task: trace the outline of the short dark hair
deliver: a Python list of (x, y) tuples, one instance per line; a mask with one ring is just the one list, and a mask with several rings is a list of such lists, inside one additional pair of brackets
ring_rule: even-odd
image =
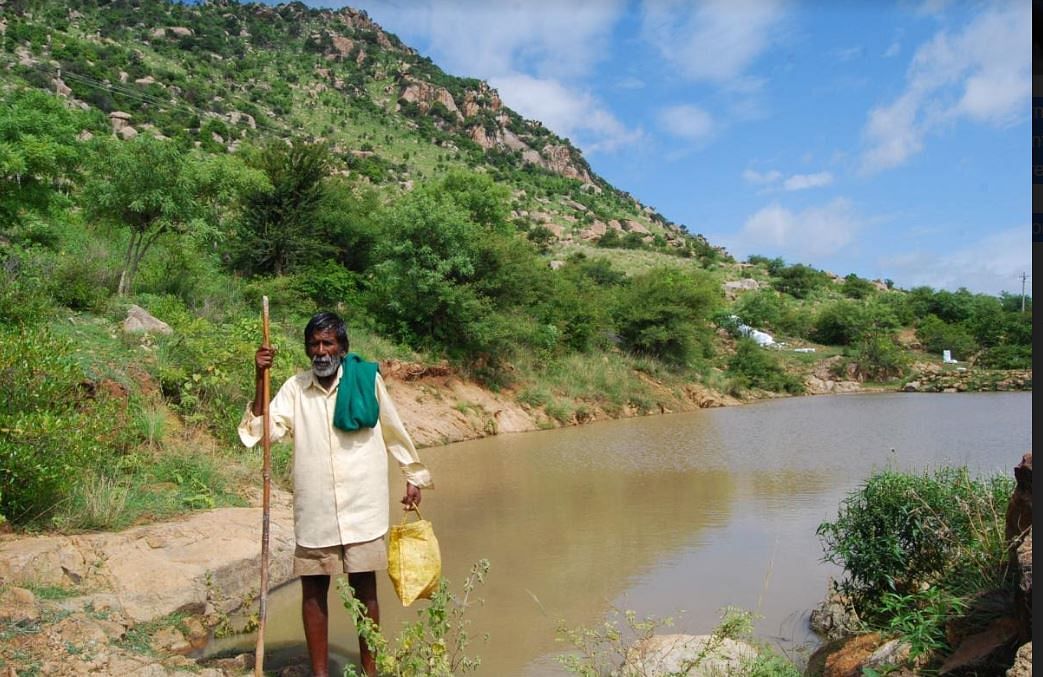
[(349, 343), (346, 325), (342, 319), (336, 314), (332, 312), (321, 312), (314, 315), (307, 324), (304, 331), (304, 340), (306, 345), (315, 333), (327, 330), (333, 330), (342, 348), (347, 352), (349, 348)]

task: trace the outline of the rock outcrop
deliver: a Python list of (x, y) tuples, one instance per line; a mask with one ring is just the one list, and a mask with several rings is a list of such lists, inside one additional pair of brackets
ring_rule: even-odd
[(758, 651), (747, 643), (727, 638), (718, 638), (711, 635), (699, 635), (673, 634), (669, 635), (655, 635), (638, 643), (629, 651), (623, 673), (654, 677), (683, 674), (692, 677), (738, 674), (742, 673), (744, 665), (756, 659)]
[(985, 370), (963, 367), (952, 369), (946, 369), (934, 364), (922, 364), (915, 367), (915, 373), (903, 387), (904, 392), (944, 392), (948, 393), (961, 392), (996, 391), (1023, 391), (1032, 389), (1032, 370)]
[[(175, 522), (151, 524), (116, 533), (99, 533), (75, 536), (0, 536), (0, 624), (31, 629), (6, 638), (1, 653), (28, 656), (44, 675), (198, 675), (209, 677), (243, 674), (242, 670), (202, 667), (187, 655), (204, 647), (213, 629), (227, 623), (230, 614), (256, 598), (259, 586), (261, 514), (260, 508), (225, 508), (192, 515)], [(273, 489), (270, 522), (269, 582), (272, 589), (290, 580), (294, 544), (291, 499), (287, 493)], [(43, 585), (81, 591), (78, 596), (56, 600), (41, 600), (25, 587)], [(123, 641), (134, 628), (136, 645), (145, 640), (153, 652), (149, 655)], [(161, 620), (178, 611), (188, 614), (176, 627), (163, 626)], [(140, 624), (160, 621), (158, 630)]]
[(759, 289), (760, 285), (755, 279), (749, 278), (744, 278), (737, 280), (733, 280), (727, 281), (722, 284), (723, 289), (727, 298), (732, 300), (736, 298), (740, 292), (755, 290)]
[(831, 579), (828, 586), (829, 592), (826, 599), (816, 608), (811, 611), (809, 619), (809, 624), (814, 631), (830, 640), (834, 640), (853, 635), (857, 632), (859, 625), (858, 615), (854, 610), (846, 597), (837, 591), (834, 583)]
[(155, 334), (171, 334), (173, 331), (169, 325), (153, 316), (147, 311), (139, 306), (131, 304), (127, 312), (127, 316), (122, 324), (123, 331), (130, 333), (140, 333), (145, 332)]
[[(0, 585), (43, 585), (76, 588), (92, 591), (69, 602), (72, 606), (116, 609), (130, 622), (147, 622), (178, 611), (202, 614), (228, 614), (257, 593), (261, 516), (259, 508), (225, 508), (189, 516), (177, 522), (152, 524), (116, 533), (100, 533), (78, 536), (8, 537), (0, 542)], [(294, 538), (289, 495), (280, 493), (273, 501), (271, 520), (271, 557), (270, 579), (272, 588), (289, 580)]]
[(400, 91), (398, 98), (399, 103), (416, 104), (421, 113), (428, 113), (434, 105), (440, 104), (459, 121), (463, 122), (463, 116), (460, 112), (450, 92), (446, 89), (409, 76), (402, 76), (399, 81)]

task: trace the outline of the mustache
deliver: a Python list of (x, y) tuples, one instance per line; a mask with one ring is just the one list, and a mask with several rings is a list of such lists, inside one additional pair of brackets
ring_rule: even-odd
[(313, 356), (312, 361), (313, 370), (318, 377), (326, 377), (335, 373), (340, 364), (340, 358), (331, 355)]

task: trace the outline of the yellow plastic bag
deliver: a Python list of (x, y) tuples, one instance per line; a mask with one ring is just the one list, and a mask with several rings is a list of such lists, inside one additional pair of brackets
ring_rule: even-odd
[(418, 599), (429, 599), (437, 589), (441, 575), (441, 562), (439, 546), (431, 522), (423, 519), (418, 509), (414, 507), (418, 519), (413, 522), (407, 522), (408, 513), (403, 516), (402, 524), (390, 526), (388, 542), (388, 572), (397, 595), (405, 607)]

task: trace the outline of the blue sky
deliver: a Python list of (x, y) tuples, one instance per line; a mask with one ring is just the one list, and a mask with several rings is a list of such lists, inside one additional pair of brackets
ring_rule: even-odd
[(513, 110), (540, 121), (581, 148), (596, 173), (671, 219), (723, 246), (738, 258), (759, 254), (871, 278), (891, 278), (901, 287), (967, 288), (986, 293), (1021, 292), (1020, 272), (1030, 273), (1030, 168), (1031, 4), (1025, 1), (975, 2), (912, 0), (889, 3), (867, 0), (786, 2), (779, 0), (640, 0), (356, 0), (352, 2), (308, 2), (310, 6), (357, 7), (451, 74), (486, 79)]

